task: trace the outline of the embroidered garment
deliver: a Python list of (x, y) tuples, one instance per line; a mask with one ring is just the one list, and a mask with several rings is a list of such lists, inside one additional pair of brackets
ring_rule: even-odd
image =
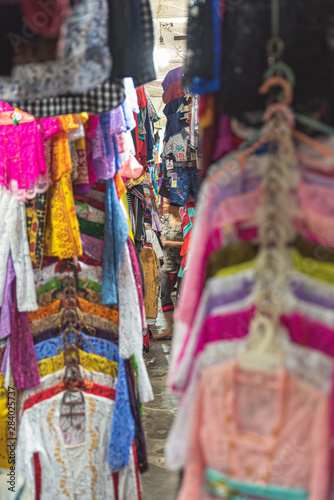
[[(100, 328), (104, 330), (108, 330), (114, 333), (118, 332), (117, 326), (116, 324), (105, 319), (104, 318), (83, 312), (78, 309), (77, 311), (81, 322), (86, 330), (97, 328)], [(55, 314), (45, 318), (37, 320), (30, 324), (31, 333), (34, 336), (43, 331), (51, 327), (61, 327), (61, 318), (59, 314)], [(90, 305), (94, 306), (97, 304), (92, 304)]]
[(327, 500), (329, 492), (330, 448), (329, 415), (328, 397), (317, 389), (282, 369), (275, 375), (239, 370), (236, 361), (223, 366), (215, 366), (204, 371), (198, 388), (194, 408), (190, 446), (183, 484), (177, 500), (200, 499), (210, 499), (210, 495), (202, 493), (203, 474), (206, 467), (210, 467), (236, 480), (253, 483), (281, 486), (306, 490), (309, 494), (309, 500)]
[(30, 185), (34, 184), (39, 176), (47, 173), (44, 155), (44, 151), (42, 129), (37, 120), (32, 116), (20, 112), (22, 119), (16, 126), (13, 122), (13, 116), (14, 108), (0, 101), (0, 169), (0, 183), (7, 188), (10, 188), (12, 182), (20, 189), (29, 189)]
[(159, 281), (159, 263), (155, 252), (152, 248), (144, 247), (140, 254), (140, 259), (142, 264), (144, 276), (145, 284), (145, 290), (144, 305), (146, 317), (150, 319), (156, 319), (158, 312)]
[[(37, 394), (42, 391), (46, 391), (51, 388), (58, 385), (63, 383), (65, 372), (65, 368), (41, 378), (40, 381), (40, 385), (34, 389), (26, 390), (22, 393), (22, 397), (20, 401), (19, 415), (21, 415), (24, 403), (27, 399)], [(90, 382), (116, 390), (117, 378), (112, 377), (103, 373), (90, 371), (86, 369), (81, 366), (79, 366), (80, 375), (84, 381), (88, 383)]]
[[(85, 500), (91, 500), (92, 494), (97, 498), (107, 498), (114, 499), (114, 487), (107, 457), (108, 450), (105, 443), (109, 441), (109, 436), (112, 419), (114, 402), (108, 399), (83, 393), (85, 405), (85, 429), (80, 441), (76, 440), (75, 436), (69, 429), (65, 434), (60, 425), (60, 420), (62, 394), (46, 400), (34, 406), (25, 412), (22, 419), (17, 447), (17, 472), (25, 478), (30, 487), (33, 498), (35, 494), (35, 482), (33, 466), (33, 454), (38, 452), (43, 477), (47, 477), (48, 481), (42, 481), (41, 488), (41, 499), (52, 500), (57, 497), (65, 500), (79, 498)], [(131, 453), (130, 471), (125, 470), (120, 472), (120, 482), (123, 482), (125, 498), (131, 498), (138, 499), (137, 489), (135, 481), (133, 458)], [(66, 444), (66, 439), (71, 439), (72, 447)]]
[[(103, 373), (112, 377), (117, 378), (118, 367), (118, 363), (111, 361), (108, 359), (98, 355), (91, 353), (87, 353), (79, 348), (79, 356), (80, 366), (81, 366), (90, 371), (94, 371)], [(61, 353), (51, 358), (46, 358), (38, 362), (38, 367), (41, 378), (56, 372), (64, 368), (65, 364), (64, 353)]]
[(74, 256), (78, 256), (82, 254), (82, 249), (78, 222), (75, 210), (71, 178), (71, 174), (68, 172), (63, 175), (60, 180), (50, 187), (47, 196), (47, 213), (45, 235), (45, 239), (44, 256), (56, 256), (60, 258), (70, 258)]
[[(86, 352), (90, 352), (109, 359), (118, 363), (119, 361), (118, 346), (107, 340), (90, 336), (87, 336), (83, 333), (81, 333), (82, 337), (82, 344), (80, 343), (79, 347)], [(75, 342), (74, 334), (69, 334), (65, 340), (63, 333), (61, 336), (49, 339), (35, 344), (36, 357), (38, 361), (55, 356), (61, 352), (67, 343)]]
[(37, 309), (37, 305), (32, 266), (29, 251), (29, 247), (27, 238), (26, 217), (26, 211), (24, 202), (18, 200), (9, 192), (4, 189), (0, 189), (0, 306), (2, 306), (6, 276), (6, 271), (9, 254), (10, 252), (12, 257), (16, 278), (17, 276), (17, 302), (19, 311), (33, 311)]
[[(116, 310), (108, 308), (99, 304), (93, 304), (82, 298), (78, 297), (78, 302), (79, 308), (87, 314), (95, 315), (100, 317), (106, 320), (111, 322), (118, 323), (118, 318), (119, 314)], [(29, 321), (32, 323), (42, 318), (44, 318), (62, 311), (60, 308), (61, 304), (61, 300), (60, 299), (53, 302), (47, 306), (42, 306), (35, 312), (29, 314)]]

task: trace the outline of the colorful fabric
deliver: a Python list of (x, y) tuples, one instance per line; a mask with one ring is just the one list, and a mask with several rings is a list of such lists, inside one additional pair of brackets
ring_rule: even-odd
[(82, 255), (82, 248), (78, 221), (76, 215), (72, 188), (71, 175), (69, 172), (62, 176), (60, 180), (50, 187), (47, 194), (47, 211), (45, 235), (45, 239), (44, 256), (56, 256), (60, 258), (69, 258)]
[(26, 206), (27, 228), (31, 261), (36, 268), (41, 269), (43, 258), (45, 227), (47, 208), (47, 193), (37, 193), (35, 199), (26, 201)]

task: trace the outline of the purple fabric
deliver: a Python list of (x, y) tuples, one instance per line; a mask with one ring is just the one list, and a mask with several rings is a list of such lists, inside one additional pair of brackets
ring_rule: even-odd
[(3, 376), (4, 378), (6, 374), (7, 363), (9, 354), (10, 344), (10, 343), (9, 339), (8, 339), (3, 357), (1, 368), (1, 372)]
[(230, 127), (230, 117), (222, 114), (219, 119), (218, 137), (217, 138), (213, 157), (213, 161), (216, 161), (224, 155), (232, 151), (233, 149), (233, 141), (231, 132)]
[(302, 180), (310, 184), (334, 189), (334, 179), (324, 175), (317, 174), (303, 170), (302, 173)]
[(12, 313), (11, 317), (12, 321), (12, 329), (10, 339), (10, 360), (11, 370), (18, 390), (32, 389), (40, 384), (40, 379), (37, 361), (27, 313), (18, 311), (16, 297), (16, 279), (13, 286)]
[(169, 71), (166, 76), (161, 85), (162, 85), (164, 91), (172, 84), (176, 82), (181, 80), (183, 75), (183, 68), (182, 66), (180, 67)]
[(98, 239), (88, 235), (81, 233), (81, 240), (82, 244), (83, 252), (84, 253), (94, 258), (94, 259), (102, 261), (103, 257), (103, 240)]
[[(83, 326), (82, 330), (85, 334), (99, 338), (107, 340), (113, 343), (118, 343), (118, 335), (116, 334), (97, 327), (91, 328), (84, 328)], [(61, 331), (59, 327), (56, 327), (45, 330), (32, 338), (35, 345), (39, 343), (58, 336), (60, 335)]]
[[(221, 293), (211, 296), (208, 300), (206, 307), (206, 315), (209, 315), (214, 309), (234, 302), (243, 300), (252, 292), (253, 282), (245, 279), (239, 283), (237, 288), (227, 291), (222, 291)], [(302, 283), (297, 279), (293, 279), (290, 288), (295, 296), (301, 300), (306, 302), (330, 309), (334, 309), (334, 299), (323, 294), (316, 293), (312, 290), (304, 288)]]
[(0, 339), (3, 339), (9, 336), (11, 332), (11, 318), (12, 296), (12, 285), (15, 278), (15, 273), (12, 258), (10, 252), (7, 264), (7, 271), (6, 276), (4, 293), (3, 300), (3, 304), (1, 309), (0, 324)]

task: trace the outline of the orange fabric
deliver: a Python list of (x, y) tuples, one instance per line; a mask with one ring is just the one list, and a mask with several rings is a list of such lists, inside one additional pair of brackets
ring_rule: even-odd
[(119, 200), (124, 194), (126, 194), (127, 191), (122, 178), (118, 173), (114, 176), (115, 184)]
[[(199, 119), (199, 126), (201, 130), (207, 129), (208, 128), (212, 126), (214, 126), (215, 120), (215, 98), (214, 94), (208, 94), (205, 98), (205, 105), (201, 107), (203, 111)], [(202, 97), (201, 100), (202, 102)]]
[[(102, 305), (94, 303), (89, 302), (82, 298), (78, 297), (78, 301), (79, 307), (85, 313), (100, 317), (107, 320), (112, 322), (118, 324), (119, 315), (118, 311), (114, 310)], [(47, 305), (39, 307), (37, 311), (32, 312), (28, 313), (29, 322), (32, 323), (35, 321), (39, 320), (60, 312), (61, 299), (59, 299)]]

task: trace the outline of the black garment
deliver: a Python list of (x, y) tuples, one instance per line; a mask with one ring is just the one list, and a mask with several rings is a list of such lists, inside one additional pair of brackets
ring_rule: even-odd
[(130, 33), (130, 11), (129, 0), (108, 0), (109, 6), (109, 47), (113, 63), (112, 74), (112, 78), (123, 78), (126, 74), (126, 62), (127, 46)]
[(210, 0), (203, 2), (203, 0), (195, 0), (189, 3), (187, 37), (187, 53), (184, 68), (184, 73), (183, 82), (186, 87), (191, 87), (192, 81), (194, 77), (201, 77), (209, 79), (213, 78), (214, 43), (213, 28), (213, 13), (212, 4)]
[[(334, 24), (334, 4), (332, 0), (280, 0), (280, 36), (286, 45), (282, 60), (295, 71), (296, 81), (293, 107), (298, 107), (301, 111), (318, 107), (323, 103), (328, 107), (333, 107), (334, 55), (333, 33), (329, 30)], [(259, 95), (258, 89), (263, 81), (263, 76), (268, 66), (266, 49), (266, 45), (271, 36), (271, 3), (267, 0), (243, 0), (234, 6), (227, 3), (225, 7), (223, 34), (222, 95), (225, 113), (243, 119), (245, 112), (264, 110), (267, 97)], [(330, 121), (333, 121), (333, 114), (331, 109)]]

